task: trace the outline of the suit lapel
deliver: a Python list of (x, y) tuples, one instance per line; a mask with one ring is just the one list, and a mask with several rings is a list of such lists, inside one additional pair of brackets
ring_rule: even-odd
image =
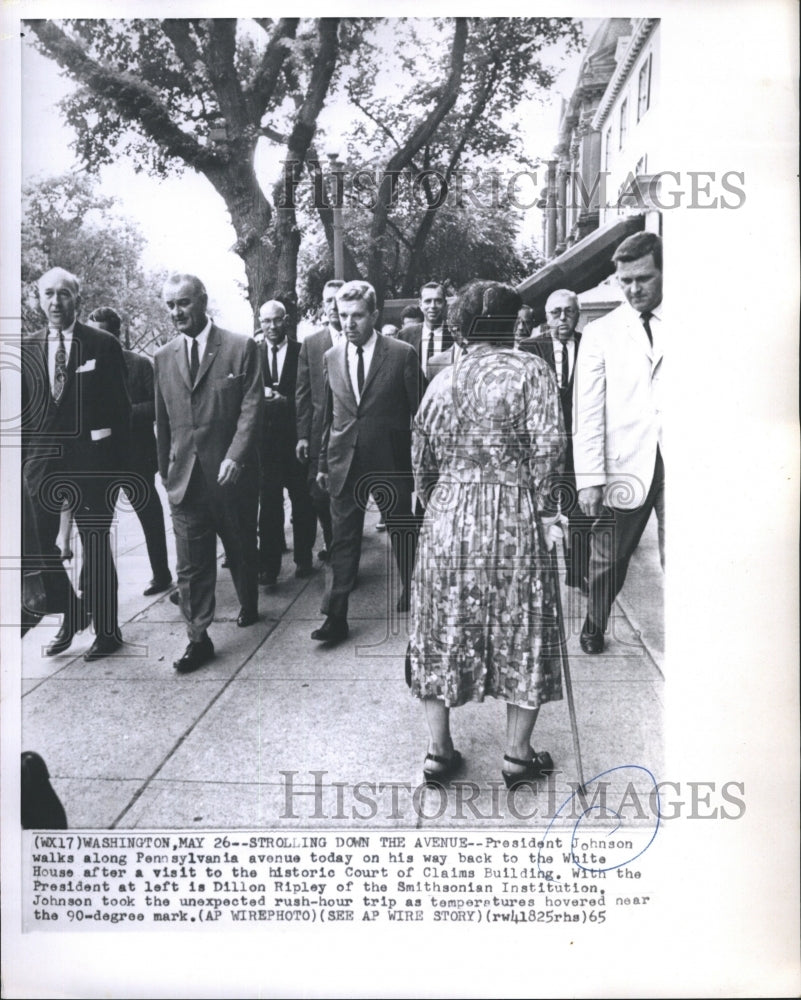
[(191, 392), (192, 388), (192, 383), (190, 378), (186, 346), (184, 336), (180, 333), (175, 337), (174, 344), (174, 353), (175, 361), (178, 371), (188, 390)]
[(218, 353), (221, 341), (220, 332), (213, 324), (207, 339), (206, 348), (203, 357), (200, 362), (195, 386), (200, 385), (210, 368), (217, 353)]
[(347, 351), (348, 342), (346, 338), (336, 349), (339, 353), (336, 364), (344, 385), (344, 393), (345, 397), (352, 406), (354, 411), (359, 407), (353, 389), (349, 373)]
[(361, 395), (362, 402), (366, 394), (375, 378), (377, 372), (385, 357), (387, 349), (384, 337), (376, 333), (376, 342), (373, 353), (369, 370), (366, 376)]

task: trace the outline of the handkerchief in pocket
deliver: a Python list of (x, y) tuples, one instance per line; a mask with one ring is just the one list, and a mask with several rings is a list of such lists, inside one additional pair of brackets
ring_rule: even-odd
[(87, 361), (87, 362), (76, 369), (76, 374), (87, 373), (95, 370), (96, 366), (96, 359), (92, 358)]
[(92, 441), (98, 441), (110, 437), (113, 431), (109, 428), (103, 428), (101, 429), (93, 429), (90, 433)]

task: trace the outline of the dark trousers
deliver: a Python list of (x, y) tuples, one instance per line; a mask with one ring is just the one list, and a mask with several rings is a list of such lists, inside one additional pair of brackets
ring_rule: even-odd
[[(73, 514), (83, 550), (82, 576), (85, 604), (92, 616), (98, 638), (118, 636), (118, 582), (111, 546), (111, 529), (114, 508), (107, 502), (106, 488), (111, 482), (107, 476), (98, 473), (64, 480), (68, 496), (77, 498)], [(42, 498), (40, 491), (33, 490), (31, 509), (35, 519), (40, 551), (37, 558), (40, 563), (48, 613), (60, 613), (77, 623), (80, 602), (62, 562), (56, 540), (58, 535), (61, 509), (61, 497), (56, 498), (57, 488), (48, 490), (49, 498)], [(23, 539), (31, 536), (23, 524)]]
[(412, 512), (411, 500), (413, 483), (410, 474), (378, 472), (362, 469), (355, 460), (340, 496), (331, 496), (332, 542), (330, 552), (331, 584), (325, 595), (321, 609), (324, 614), (343, 618), (347, 617), (349, 596), (356, 579), (360, 558), (365, 510), (371, 493), (384, 517), (403, 590), (407, 590), (413, 570), (416, 551), (419, 520)]
[(568, 469), (564, 475), (556, 477), (549, 481), (543, 514), (552, 515), (560, 512), (567, 517), (569, 523), (566, 544), (566, 586), (580, 588), (589, 575), (590, 545), (594, 519), (586, 516), (581, 510), (578, 501), (578, 493), (574, 474)]
[(286, 466), (263, 464), (260, 473), (258, 531), (259, 543), (259, 569), (272, 577), (277, 577), (281, 567), (284, 536), (284, 505), (283, 492), (286, 487), (291, 502), (294, 558), (295, 565), (310, 565), (312, 561), (312, 551), (316, 536), (316, 523), (315, 514), (308, 488), (305, 469), (297, 460)]
[(332, 523), (330, 505), (330, 497), (327, 493), (320, 489), (316, 482), (316, 474), (308, 478), (308, 488), (315, 515), (322, 531), (325, 548), (330, 551), (332, 543)]
[(606, 629), (613, 602), (624, 585), (630, 560), (637, 547), (651, 514), (655, 509), (659, 523), (660, 558), (664, 569), (664, 466), (661, 453), (658, 448), (654, 473), (649, 491), (642, 506), (634, 509), (626, 509), (603, 507), (593, 526), (589, 572), (590, 582), (588, 617), (595, 629), (602, 632)]
[(116, 504), (120, 491), (124, 491), (140, 522), (144, 535), (153, 578), (162, 581), (170, 578), (163, 507), (155, 485), (155, 473), (142, 469), (134, 469), (130, 484), (124, 483), (116, 487), (112, 495), (112, 503)]
[(258, 487), (256, 470), (243, 470), (238, 483), (223, 487), (207, 484), (199, 462), (196, 460), (186, 492), (180, 504), (171, 504), (177, 556), (177, 575), (183, 613), (186, 620), (189, 639), (194, 642), (201, 641), (214, 617), (215, 603), (217, 535), (222, 540), (232, 577), (242, 610), (256, 612), (258, 600), (257, 544), (256, 533)]

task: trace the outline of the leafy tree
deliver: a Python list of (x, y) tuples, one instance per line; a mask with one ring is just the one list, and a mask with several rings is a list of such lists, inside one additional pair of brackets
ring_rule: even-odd
[[(399, 283), (391, 270), (394, 241), (401, 238), (407, 250), (402, 287), (417, 286), (438, 211), (431, 170), (451, 183), (461, 171), (524, 152), (515, 112), (522, 100), (549, 87), (555, 77), (542, 61), (544, 50), (559, 39), (577, 46), (581, 33), (576, 21), (554, 18), (444, 18), (412, 19), (327, 18), (206, 19), (26, 21), (38, 49), (54, 60), (80, 85), (61, 105), (77, 135), (76, 148), (83, 164), (91, 171), (124, 153), (137, 167), (158, 176), (188, 167), (202, 173), (225, 201), (237, 237), (233, 248), (244, 261), (252, 310), (270, 296), (294, 304), (302, 232), (296, 202), (321, 182), (322, 170), (314, 139), (324, 102), (341, 97), (356, 118), (347, 136), (350, 162), (377, 168), (375, 195), (368, 211), (366, 256), (346, 245), (346, 278), (365, 274), (383, 299), (385, 287)], [(284, 159), (281, 175), (269, 193), (261, 188), (253, 164), (260, 141), (281, 149)], [(426, 202), (412, 215), (397, 209), (397, 182), (402, 175), (422, 176)], [(331, 206), (315, 197), (314, 208), (330, 247), (333, 237)]]
[[(430, 252), (423, 254), (442, 207), (441, 191), (460, 184), (466, 173), (477, 170), (485, 175), (505, 158), (531, 164), (524, 148), (519, 116), (514, 115), (524, 98), (545, 94), (555, 81), (555, 71), (543, 63), (543, 52), (560, 39), (570, 48), (578, 47), (582, 39), (580, 26), (569, 18), (460, 18), (427, 20), (428, 40), (420, 39), (420, 22), (409, 21), (395, 28), (393, 86), (381, 94), (375, 82), (382, 51), (375, 39), (376, 27), (358, 54), (358, 69), (347, 81), (348, 98), (362, 114), (348, 153), (354, 159), (363, 145), (375, 155), (371, 163), (377, 170), (376, 195), (371, 221), (367, 276), (381, 293), (391, 276), (394, 244), (399, 237), (407, 245), (406, 272), (401, 282), (405, 295), (418, 286)], [(426, 200), (417, 211), (398, 219), (398, 186), (403, 177), (417, 183)]]
[(298, 236), (291, 206), (272, 227), (274, 210), (260, 186), (254, 168), (255, 149), (263, 136), (286, 144), (288, 174), (301, 169), (335, 68), (338, 45), (338, 19), (256, 18), (244, 24), (234, 18), (26, 21), (41, 52), (57, 61), (80, 86), (61, 103), (67, 120), (77, 132), (77, 153), (90, 171), (125, 153), (137, 167), (159, 176), (188, 166), (203, 174), (225, 201), (237, 237), (233, 249), (244, 261), (250, 302), (254, 309), (269, 296), (293, 299)]
[(33, 182), (24, 187), (21, 241), (22, 314), (24, 330), (35, 330), (43, 324), (43, 316), (38, 307), (36, 284), (40, 276), (52, 267), (60, 266), (76, 274), (81, 281), (83, 316), (101, 305), (110, 305), (122, 315), (124, 338), (130, 347), (150, 353), (173, 335), (158, 294), (167, 272), (147, 271), (140, 262), (145, 239), (136, 223), (117, 213), (117, 199), (98, 195), (94, 180), (86, 174), (68, 174)]

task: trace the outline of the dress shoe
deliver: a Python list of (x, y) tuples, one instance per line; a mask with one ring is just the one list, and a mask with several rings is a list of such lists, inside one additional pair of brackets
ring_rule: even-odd
[(349, 628), (347, 622), (344, 618), (340, 618), (328, 615), (321, 627), (312, 632), (311, 637), (314, 640), (324, 642), (338, 642), (347, 638), (349, 634)]
[(304, 579), (313, 575), (313, 568), (311, 563), (302, 563), (297, 566), (295, 573), (295, 578)]
[(221, 567), (224, 568), (229, 568), (229, 562), (227, 556), (224, 556), (221, 563)]
[(604, 651), (604, 638), (603, 631), (601, 630), (587, 618), (583, 625), (579, 640), (582, 651), (588, 654), (598, 654)]
[(148, 587), (143, 592), (143, 596), (152, 596), (165, 591), (172, 585), (172, 580), (171, 576), (163, 578), (156, 578), (152, 579)]
[(241, 609), (236, 621), (237, 626), (241, 628), (249, 627), (257, 622), (259, 618), (257, 609), (248, 609), (250, 610)]
[(551, 756), (547, 751), (537, 752), (532, 749), (532, 758), (524, 760), (504, 755), (504, 761), (518, 766), (522, 770), (511, 772), (502, 769), (502, 776), (508, 790), (513, 790), (522, 785), (530, 785), (553, 772), (554, 766)]
[[(447, 782), (460, 770), (464, 762), (460, 752), (454, 749), (448, 758), (429, 753), (426, 754), (423, 771), (424, 783), (430, 785), (438, 785)], [(439, 768), (432, 768), (427, 765), (428, 760), (438, 764)]]
[(267, 587), (274, 587), (277, 583), (277, 576), (269, 573), (266, 571), (260, 571), (258, 578), (259, 585)]
[(180, 606), (180, 592), (176, 589), (170, 593), (169, 598), (170, 602), (176, 606)]
[(60, 627), (53, 640), (45, 649), (45, 655), (54, 656), (68, 649), (77, 633), (84, 630), (89, 625), (89, 614), (85, 606), (82, 602), (75, 617), (65, 614)]
[(375, 529), (378, 532), (387, 532), (387, 527), (386, 523), (382, 520), (376, 524)]
[(206, 634), (201, 641), (195, 642), (190, 641), (180, 659), (174, 662), (174, 669), (181, 674), (190, 673), (198, 669), (214, 657), (214, 645)]
[(118, 633), (111, 636), (98, 636), (84, 656), (85, 662), (91, 662), (112, 654), (122, 647), (123, 641), (121, 634)]
[(317, 552), (317, 557), (320, 561), (325, 562), (329, 561), (330, 555), (328, 549), (324, 548)]

